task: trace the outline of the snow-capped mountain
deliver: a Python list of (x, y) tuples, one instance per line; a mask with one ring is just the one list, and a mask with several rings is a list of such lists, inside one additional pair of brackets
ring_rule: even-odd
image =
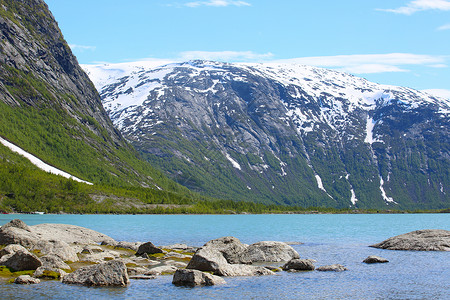
[(135, 147), (149, 160), (164, 170), (173, 178), (192, 189), (220, 198), (312, 206), (395, 208), (435, 208), (449, 206), (449, 123), (450, 101), (408, 88), (376, 84), (345, 73), (301, 65), (268, 63), (262, 64), (236, 63), (232, 64), (206, 61), (191, 61), (183, 63), (171, 63), (159, 66), (153, 63), (83, 66), (100, 92), (104, 106), (114, 124)]

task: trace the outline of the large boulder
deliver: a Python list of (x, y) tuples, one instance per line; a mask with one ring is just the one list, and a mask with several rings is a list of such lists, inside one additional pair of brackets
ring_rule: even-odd
[(203, 271), (213, 272), (213, 274), (223, 276), (245, 276), (268, 275), (276, 274), (264, 267), (259, 267), (241, 264), (241, 256), (248, 246), (241, 243), (238, 239), (231, 237), (225, 237), (219, 239), (213, 240), (207, 243), (202, 247), (196, 251), (186, 267), (186, 269), (193, 269)]
[(15, 271), (35, 270), (42, 265), (42, 263), (37, 256), (31, 253), (27, 250), (20, 249), (10, 254), (5, 255), (0, 258), (0, 265), (3, 265)]
[(70, 266), (62, 260), (59, 256), (53, 254), (50, 254), (40, 257), (41, 263), (42, 261), (42, 266), (48, 268), (54, 268), (59, 269), (70, 270)]
[(129, 278), (127, 272), (127, 268), (124, 262), (120, 260), (114, 260), (108, 262), (96, 265), (89, 266), (81, 268), (67, 275), (63, 278), (62, 282), (68, 284), (77, 284), (89, 286), (125, 286), (129, 284)]
[(428, 251), (450, 251), (450, 231), (446, 230), (419, 230), (392, 237), (380, 243), (372, 245), (370, 247), (386, 249), (391, 250), (405, 250)]
[(212, 240), (206, 243), (202, 248), (207, 248), (214, 249), (217, 251), (221, 252), (224, 257), (227, 261), (227, 262), (232, 264), (241, 263), (241, 256), (243, 252), (247, 249), (248, 245), (241, 243), (239, 239), (234, 237), (228, 236)]
[(199, 286), (208, 286), (220, 284), (224, 284), (226, 283), (224, 279), (218, 276), (213, 275), (196, 270), (179, 269), (174, 274), (172, 283), (177, 286), (186, 286), (190, 287)]
[(151, 254), (163, 253), (163, 250), (160, 249), (153, 245), (153, 243), (149, 242), (147, 242), (140, 245), (136, 253), (136, 255)]
[(282, 269), (286, 271), (311, 271), (315, 269), (314, 260), (310, 259), (292, 259), (282, 266)]
[(298, 259), (299, 255), (293, 248), (285, 243), (281, 242), (271, 241), (263, 241), (251, 245), (246, 248), (240, 255), (240, 262), (243, 263), (250, 264), (254, 262), (286, 262), (292, 259)]
[(21, 245), (17, 244), (11, 244), (9, 245), (8, 245), (4, 248), (0, 250), (0, 257), (4, 257), (3, 256), (12, 254), (20, 250), (27, 251), (27, 249)]

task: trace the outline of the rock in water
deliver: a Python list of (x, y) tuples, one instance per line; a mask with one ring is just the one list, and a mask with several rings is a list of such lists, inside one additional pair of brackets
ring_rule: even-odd
[(386, 259), (378, 256), (372, 255), (363, 260), (363, 262), (368, 264), (379, 263), (385, 263), (390, 262)]
[(342, 265), (338, 264), (334, 264), (332, 265), (322, 266), (317, 268), (316, 270), (319, 271), (329, 271), (340, 272), (348, 270), (347, 268)]
[(308, 259), (292, 259), (284, 265), (283, 264), (282, 269), (286, 271), (290, 270), (301, 271), (311, 271), (315, 269), (314, 262), (314, 260)]
[(129, 279), (126, 266), (124, 262), (119, 260), (115, 260), (104, 263), (81, 268), (67, 275), (63, 278), (62, 282), (68, 284), (79, 284), (89, 286), (125, 286), (129, 284)]
[(285, 243), (281, 242), (271, 241), (263, 241), (251, 245), (246, 248), (244, 252), (240, 256), (240, 263), (266, 262), (286, 262), (292, 259), (298, 259), (299, 255), (293, 248)]
[(40, 280), (36, 278), (34, 278), (29, 275), (22, 275), (18, 277), (14, 280), (15, 285), (16, 284), (36, 284), (40, 283)]
[(372, 245), (370, 247), (386, 249), (391, 250), (405, 250), (428, 251), (450, 251), (450, 231), (444, 230), (419, 230), (392, 237), (380, 243)]
[(224, 284), (226, 283), (224, 279), (218, 276), (213, 275), (196, 270), (179, 269), (174, 273), (172, 284), (179, 286), (186, 286), (190, 287), (199, 286), (208, 286), (220, 284)]

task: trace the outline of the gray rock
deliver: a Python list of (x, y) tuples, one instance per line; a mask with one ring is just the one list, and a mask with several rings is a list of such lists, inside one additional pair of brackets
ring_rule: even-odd
[(247, 249), (248, 245), (241, 243), (239, 239), (234, 237), (228, 236), (212, 240), (206, 243), (202, 248), (207, 248), (214, 249), (222, 253), (227, 262), (231, 264), (237, 263), (241, 263), (241, 256), (243, 252)]
[(14, 282), (16, 284), (36, 284), (40, 283), (40, 280), (36, 278), (34, 278), (29, 275), (21, 275), (15, 279)]
[(145, 254), (143, 253), (150, 254), (162, 253), (164, 252), (160, 249), (154, 246), (153, 243), (149, 242), (147, 242), (145, 243), (140, 245), (136, 253), (136, 255), (140, 255)]
[(41, 278), (60, 279), (64, 277), (67, 273), (63, 270), (58, 268), (47, 267), (45, 266), (41, 266), (34, 272), (33, 277), (37, 278)]
[(165, 249), (178, 250), (188, 252), (194, 252), (199, 248), (189, 246), (185, 244), (183, 244), (177, 243), (177, 244), (162, 246), (161, 248)]
[(79, 226), (63, 224), (40, 224), (38, 225), (30, 226), (31, 231), (37, 235), (40, 239), (48, 241), (53, 240), (61, 241), (70, 244), (96, 244), (107, 241), (113, 242), (115, 240), (108, 236), (93, 230)]
[(126, 266), (124, 262), (119, 260), (114, 260), (112, 261), (96, 265), (89, 266), (81, 268), (67, 275), (63, 278), (62, 282), (68, 284), (79, 284), (89, 286), (125, 286), (129, 284), (129, 279)]
[(0, 250), (0, 257), (7, 255), (12, 254), (20, 250), (27, 251), (27, 249), (22, 246), (18, 244), (12, 244), (8, 245), (4, 248)]
[(446, 230), (419, 230), (392, 237), (380, 243), (372, 245), (370, 247), (386, 249), (391, 250), (405, 250), (428, 251), (450, 251), (450, 231)]
[(53, 254), (50, 254), (40, 257), (41, 263), (42, 261), (42, 266), (48, 268), (61, 269), (70, 270), (70, 266), (61, 259), (60, 257)]
[(367, 258), (363, 260), (363, 262), (368, 264), (379, 263), (385, 263), (390, 262), (386, 259), (378, 256), (372, 255), (373, 256), (368, 256)]
[(243, 253), (240, 254), (240, 262), (243, 263), (266, 262), (286, 262), (295, 259), (299, 258), (299, 254), (290, 246), (285, 243), (281, 242), (269, 241), (263, 241), (251, 245), (246, 248)]
[(104, 252), (104, 251), (100, 246), (96, 245), (86, 245), (81, 252), (83, 254), (92, 254)]
[(333, 265), (328, 265), (319, 267), (315, 270), (320, 271), (330, 271), (339, 272), (348, 270), (347, 268), (342, 265), (338, 264), (331, 264)]
[(190, 287), (199, 286), (208, 286), (220, 284), (224, 284), (226, 283), (224, 279), (218, 276), (213, 275), (196, 270), (179, 269), (174, 274), (172, 283), (177, 286), (186, 286)]
[(25, 247), (32, 247), (36, 242), (40, 240), (40, 237), (30, 230), (28, 226), (20, 220), (16, 219), (11, 221), (0, 228), (0, 244), (4, 245), (15, 244), (19, 244)]
[(15, 271), (31, 270), (35, 270), (42, 265), (42, 264), (38, 257), (26, 250), (19, 250), (11, 254), (5, 255), (0, 258), (0, 265), (3, 265)]
[(286, 271), (287, 270), (306, 271), (311, 271), (315, 269), (314, 260), (308, 259), (292, 259), (284, 265), (283, 264), (282, 269)]
[(164, 265), (166, 266), (162, 266), (154, 267), (148, 270), (145, 274), (146, 275), (157, 275), (155, 276), (164, 275), (162, 274), (166, 275), (173, 274), (178, 268), (174, 266), (168, 265)]
[(119, 241), (115, 246), (115, 248), (118, 248), (129, 249), (137, 252), (139, 248), (142, 244), (143, 243), (137, 242), (131, 242)]
[(73, 247), (69, 246), (66, 242), (57, 240), (40, 240), (35, 243), (31, 248), (34, 250), (39, 250), (42, 254), (46, 255), (51, 254), (55, 255), (59, 257), (64, 261), (68, 261), (75, 262), (79, 261), (78, 257), (77, 252)]

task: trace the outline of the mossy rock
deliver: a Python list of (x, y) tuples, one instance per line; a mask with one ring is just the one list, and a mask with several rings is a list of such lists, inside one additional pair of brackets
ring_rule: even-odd
[(46, 271), (43, 271), (43, 276), (42, 274), (41, 278), (45, 278), (49, 279), (58, 280), (61, 278), (61, 274), (60, 273), (48, 270), (44, 270)]
[(149, 258), (162, 258), (166, 255), (163, 253), (157, 253), (153, 254), (148, 254)]

